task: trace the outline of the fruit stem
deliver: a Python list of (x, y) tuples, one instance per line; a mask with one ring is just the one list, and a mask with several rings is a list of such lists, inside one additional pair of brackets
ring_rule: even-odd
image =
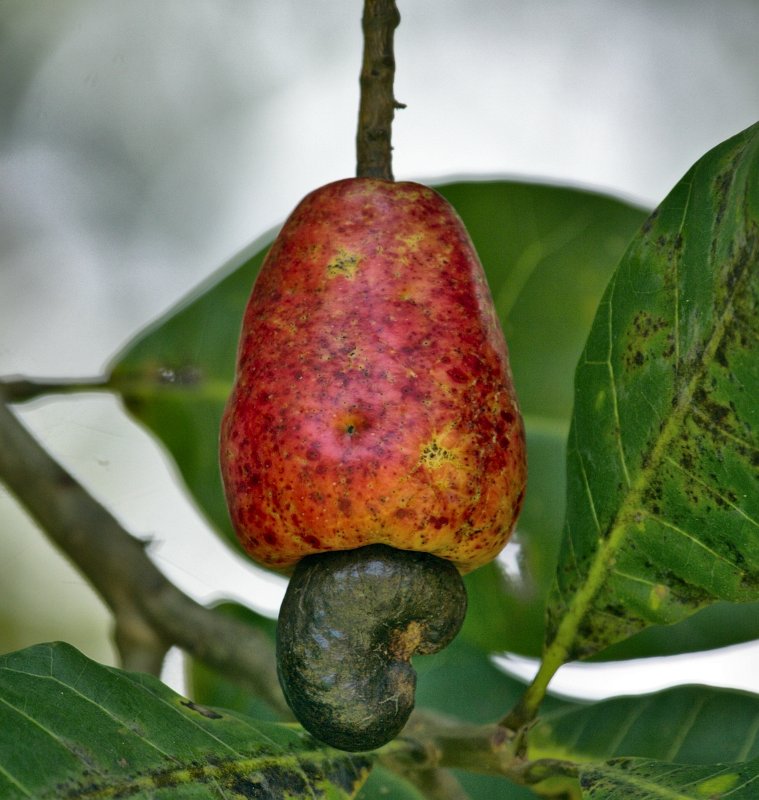
[(395, 63), (393, 48), (394, 31), (400, 22), (400, 15), (394, 0), (365, 0), (362, 22), (364, 46), (360, 82), (360, 100), (358, 126), (356, 141), (357, 157), (356, 177), (370, 177), (393, 180), (392, 163), (391, 128), (395, 109), (406, 107), (396, 101), (393, 94)]
[(108, 382), (106, 377), (101, 376), (79, 379), (57, 379), (33, 380), (18, 376), (11, 376), (7, 377), (0, 377), (0, 394), (4, 402), (14, 404), (26, 402), (45, 395), (55, 395), (108, 390)]

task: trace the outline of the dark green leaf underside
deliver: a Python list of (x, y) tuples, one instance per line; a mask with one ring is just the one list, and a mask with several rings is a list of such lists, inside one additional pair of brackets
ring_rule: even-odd
[(759, 599), (759, 383), (759, 125), (716, 147), (695, 165), (648, 220), (628, 250), (602, 300), (576, 374), (575, 408), (568, 450), (568, 511), (555, 591), (551, 597), (549, 633), (553, 655), (587, 656), (647, 625), (672, 623), (715, 601), (745, 602)]
[(218, 440), (221, 415), (233, 381), (236, 350), (243, 310), (272, 235), (268, 235), (253, 244), (221, 272), (222, 277), (215, 276), (148, 330), (139, 334), (115, 360), (111, 370), (110, 386), (120, 393), (128, 410), (157, 435), (172, 455), (186, 484), (214, 527), (232, 543), (236, 542), (229, 520), (218, 467)]
[(259, 722), (233, 713), (197, 705), (179, 696), (151, 676), (128, 673), (96, 664), (67, 644), (45, 644), (0, 657), (0, 795), (4, 800), (119, 797), (147, 798), (178, 797), (209, 798), (268, 797), (347, 798), (355, 795), (370, 768), (370, 760), (324, 748), (296, 727)]
[(739, 691), (702, 686), (682, 686), (647, 695), (615, 698), (588, 705), (571, 707), (543, 714), (529, 734), (529, 753), (531, 758), (549, 757), (568, 758), (574, 761), (595, 761), (623, 756), (658, 758), (670, 762), (698, 764), (736, 763), (759, 758), (759, 696)]

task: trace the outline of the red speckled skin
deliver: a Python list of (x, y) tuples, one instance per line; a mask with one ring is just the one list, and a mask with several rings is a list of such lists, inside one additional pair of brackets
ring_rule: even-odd
[(451, 559), (463, 573), (491, 561), (508, 541), (521, 505), (526, 479), (524, 431), (512, 383), (506, 347), (480, 262), (461, 220), (444, 198), (423, 185), (359, 178), (332, 182), (305, 197), (288, 219), (265, 260), (246, 309), (238, 355), (237, 378), (221, 424), (221, 466), (232, 521), (243, 546), (257, 562), (287, 572), (306, 554), (380, 543)]

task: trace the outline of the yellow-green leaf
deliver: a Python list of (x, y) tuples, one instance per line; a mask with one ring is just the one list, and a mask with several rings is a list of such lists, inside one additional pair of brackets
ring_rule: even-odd
[(759, 760), (736, 765), (699, 766), (675, 764), (641, 759), (616, 759), (603, 764), (580, 766), (580, 781), (584, 797), (588, 800), (723, 800), (755, 800), (759, 794)]

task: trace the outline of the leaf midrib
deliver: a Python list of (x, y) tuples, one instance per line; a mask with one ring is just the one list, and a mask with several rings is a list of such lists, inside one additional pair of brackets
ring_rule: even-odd
[(305, 762), (314, 765), (329, 764), (334, 761), (334, 754), (318, 750), (300, 751), (296, 754), (253, 756), (218, 760), (214, 763), (190, 763), (163, 770), (158, 769), (152, 772), (139, 772), (110, 781), (106, 780), (98, 784), (89, 783), (82, 791), (73, 790), (63, 796), (69, 800), (90, 800), (111, 797), (122, 788), (128, 788), (132, 794), (145, 790), (169, 786), (175, 787), (206, 783), (220, 779), (257, 773), (269, 767), (288, 768), (303, 776), (304, 782), (313, 797), (308, 776), (302, 771), (301, 764)]

